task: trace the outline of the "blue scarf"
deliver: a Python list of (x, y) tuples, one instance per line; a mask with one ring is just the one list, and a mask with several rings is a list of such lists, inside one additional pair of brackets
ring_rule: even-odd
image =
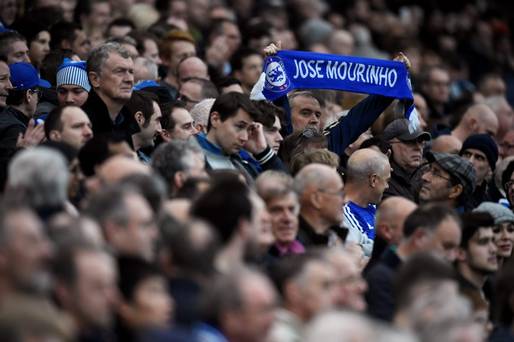
[(405, 100), (406, 115), (408, 119), (413, 109), (413, 96), (408, 73), (406, 66), (400, 62), (358, 57), (326, 54), (298, 51), (289, 51), (283, 50), (267, 58), (264, 66), (265, 82), (262, 92), (266, 99), (272, 101), (284, 96), (289, 92), (295, 89), (332, 89), (359, 93), (380, 95)]

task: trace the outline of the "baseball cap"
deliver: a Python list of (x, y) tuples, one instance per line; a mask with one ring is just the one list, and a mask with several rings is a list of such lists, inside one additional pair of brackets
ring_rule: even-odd
[(427, 160), (431, 163), (435, 162), (443, 169), (458, 180), (461, 185), (463, 186), (465, 195), (470, 195), (474, 192), (476, 184), (476, 174), (473, 165), (467, 160), (457, 155), (448, 153), (429, 152), (427, 155)]
[(389, 141), (395, 138), (399, 139), (400, 141), (404, 141), (421, 140), (430, 141), (431, 137), (430, 133), (423, 131), (419, 129), (413, 129), (411, 128), (407, 119), (396, 119), (389, 123), (385, 128), (382, 134), (384, 140)]
[(33, 65), (29, 63), (23, 62), (15, 63), (9, 65), (10, 73), (11, 74), (10, 78), (13, 88), (17, 90), (26, 90), (31, 89), (37, 87), (48, 88), (52, 87), (49, 82), (40, 78), (37, 71)]

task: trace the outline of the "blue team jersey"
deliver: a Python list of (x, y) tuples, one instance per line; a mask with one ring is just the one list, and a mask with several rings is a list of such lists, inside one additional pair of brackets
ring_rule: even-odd
[(361, 207), (354, 203), (350, 201), (345, 205), (344, 210), (344, 224), (347, 228), (352, 229), (358, 230), (366, 235), (369, 239), (374, 240), (375, 234), (375, 225), (376, 205), (370, 203), (366, 208)]

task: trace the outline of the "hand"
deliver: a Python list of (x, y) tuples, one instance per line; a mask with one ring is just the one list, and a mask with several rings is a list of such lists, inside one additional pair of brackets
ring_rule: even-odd
[(36, 126), (34, 119), (30, 119), (25, 134), (20, 133), (17, 140), (16, 147), (21, 148), (26, 148), (37, 145), (43, 141), (45, 137), (44, 128), (44, 124), (40, 124)]
[(268, 146), (266, 140), (264, 133), (263, 126), (261, 123), (254, 122), (248, 129), (248, 134), (249, 134), (247, 143), (245, 145), (245, 149), (254, 155), (256, 155), (263, 152)]
[(395, 56), (393, 60), (396, 61), (398, 61), (404, 63), (408, 71), (409, 71), (411, 67), (411, 63), (407, 56), (402, 52), (398, 52)]
[(265, 48), (264, 49), (263, 51), (265, 56), (269, 56), (274, 55), (282, 48), (282, 44), (279, 40), (275, 46), (275, 43), (272, 43)]

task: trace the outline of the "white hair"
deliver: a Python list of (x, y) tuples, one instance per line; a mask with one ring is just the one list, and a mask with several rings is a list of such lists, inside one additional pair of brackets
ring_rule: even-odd
[(7, 188), (11, 191), (21, 193), (29, 204), (35, 208), (43, 206), (55, 206), (62, 205), (67, 199), (67, 192), (69, 177), (68, 168), (64, 157), (58, 152), (52, 149), (45, 147), (35, 147), (23, 151), (15, 156), (10, 163), (8, 169), (8, 175)]

